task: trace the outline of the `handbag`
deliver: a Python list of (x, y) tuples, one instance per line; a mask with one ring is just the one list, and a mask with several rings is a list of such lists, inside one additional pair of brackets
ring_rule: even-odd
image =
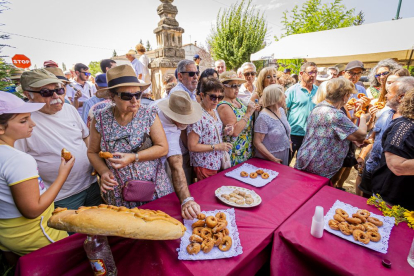
[[(226, 151), (224, 151), (221, 160), (221, 167), (220, 165), (221, 170), (225, 170), (231, 167), (231, 163), (230, 154)], [(222, 143), (222, 140), (216, 125), (214, 125), (219, 139), (220, 143)]]
[[(153, 181), (139, 180), (129, 179), (124, 183), (122, 183), (122, 178), (121, 178), (117, 169), (114, 170), (119, 180), (123, 185), (122, 192), (122, 196), (125, 201), (135, 202), (139, 202), (152, 201), (155, 190), (156, 185)], [(144, 141), (141, 146), (136, 152), (141, 151), (151, 146), (151, 143), (148, 143), (148, 139), (150, 139), (149, 135), (145, 134), (144, 137)], [(102, 122), (102, 113), (100, 113), (100, 121), (103, 139), (106, 150), (109, 152), (109, 148), (106, 141), (105, 136), (103, 129)], [(155, 180), (156, 181), (158, 174), (159, 166), (162, 160), (159, 160), (159, 164), (157, 166)]]

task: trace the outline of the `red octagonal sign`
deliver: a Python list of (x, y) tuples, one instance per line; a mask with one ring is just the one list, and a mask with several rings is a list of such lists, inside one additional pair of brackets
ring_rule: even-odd
[(31, 66), (31, 62), (29, 58), (24, 55), (18, 54), (17, 54), (12, 57), (12, 62), (16, 67), (21, 68), (29, 68)]

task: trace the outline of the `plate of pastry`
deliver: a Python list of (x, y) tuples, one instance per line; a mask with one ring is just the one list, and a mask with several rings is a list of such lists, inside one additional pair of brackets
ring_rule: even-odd
[(234, 170), (230, 171), (225, 174), (227, 177), (231, 177), (247, 184), (257, 187), (263, 187), (269, 183), (278, 176), (279, 173), (269, 169), (261, 168), (255, 166), (247, 163), (245, 163)]
[(257, 206), (263, 202), (261, 198), (255, 191), (240, 187), (232, 186), (223, 186), (219, 188), (215, 191), (216, 197), (224, 203), (234, 207), (249, 208)]

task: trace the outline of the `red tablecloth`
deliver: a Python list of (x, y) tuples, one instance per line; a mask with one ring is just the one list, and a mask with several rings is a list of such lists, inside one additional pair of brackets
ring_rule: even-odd
[[(414, 275), (414, 269), (407, 263), (407, 258), (414, 235), (414, 230), (410, 229), (405, 222), (393, 227), (389, 241), (388, 254), (383, 254), (347, 241), (326, 231), (321, 239), (314, 238), (310, 233), (311, 222), (316, 206), (323, 206), (326, 214), (337, 199), (356, 207), (381, 215), (381, 212), (374, 207), (366, 204), (367, 199), (329, 187), (324, 187), (294, 214), (275, 232), (271, 258), (271, 274), (280, 276), (287, 275), (364, 275)], [(385, 268), (382, 264), (382, 259), (389, 259), (392, 263), (392, 268)]]
[[(179, 261), (177, 249), (181, 240), (169, 241), (149, 241), (126, 239), (115, 237), (109, 238), (115, 261), (120, 275), (254, 275), (270, 257), (270, 250), (267, 246), (271, 244), (274, 231), (293, 213), (325, 185), (329, 183), (328, 179), (296, 170), (288, 167), (259, 159), (252, 159), (247, 162), (253, 165), (274, 170), (279, 172), (278, 177), (263, 188), (256, 188), (225, 176), (223, 171), (217, 175), (198, 182), (190, 186), (191, 194), (201, 206), (202, 210), (226, 209), (231, 207), (225, 205), (215, 197), (215, 190), (224, 185), (233, 185), (255, 190), (262, 198), (262, 204), (253, 208), (236, 208), (236, 221), (244, 254), (232, 258), (207, 261)], [(85, 235), (76, 234), (67, 238), (20, 258), (17, 268), (17, 275), (75, 275), (93, 275), (82, 245)], [(175, 194), (171, 194), (146, 205), (142, 208), (162, 210), (181, 221), (180, 204)]]

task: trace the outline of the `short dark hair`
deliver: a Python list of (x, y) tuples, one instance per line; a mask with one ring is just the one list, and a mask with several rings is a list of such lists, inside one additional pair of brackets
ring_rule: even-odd
[(1, 125), (5, 128), (3, 129), (7, 129), (8, 125), (8, 121), (12, 119), (18, 115), (17, 113), (5, 113), (0, 115), (0, 125)]
[(203, 78), (201, 81), (200, 89), (200, 93), (206, 94), (207, 92), (214, 91), (219, 91), (223, 92), (224, 90), (223, 84), (216, 78), (212, 76), (208, 76), (210, 77)]
[(200, 92), (201, 80), (210, 76), (214, 76), (214, 74), (218, 74), (216, 75), (219, 76), (218, 72), (214, 69), (213, 68), (209, 68), (205, 70), (201, 73), (199, 80), (200, 80), (197, 85), (196, 92), (196, 94), (199, 94)]
[(81, 72), (82, 69), (87, 70), (89, 69), (89, 67), (82, 63), (76, 63), (74, 67), (74, 70), (77, 71)]
[(303, 64), (300, 69), (300, 72), (304, 72), (306, 69), (307, 68), (311, 66), (316, 67), (318, 66), (313, 62), (307, 62)]
[(104, 73), (106, 73), (106, 67), (111, 67), (111, 64), (116, 64), (116, 61), (115, 61), (111, 59), (103, 59), (102, 61), (101, 59), (100, 65), (101, 71)]

